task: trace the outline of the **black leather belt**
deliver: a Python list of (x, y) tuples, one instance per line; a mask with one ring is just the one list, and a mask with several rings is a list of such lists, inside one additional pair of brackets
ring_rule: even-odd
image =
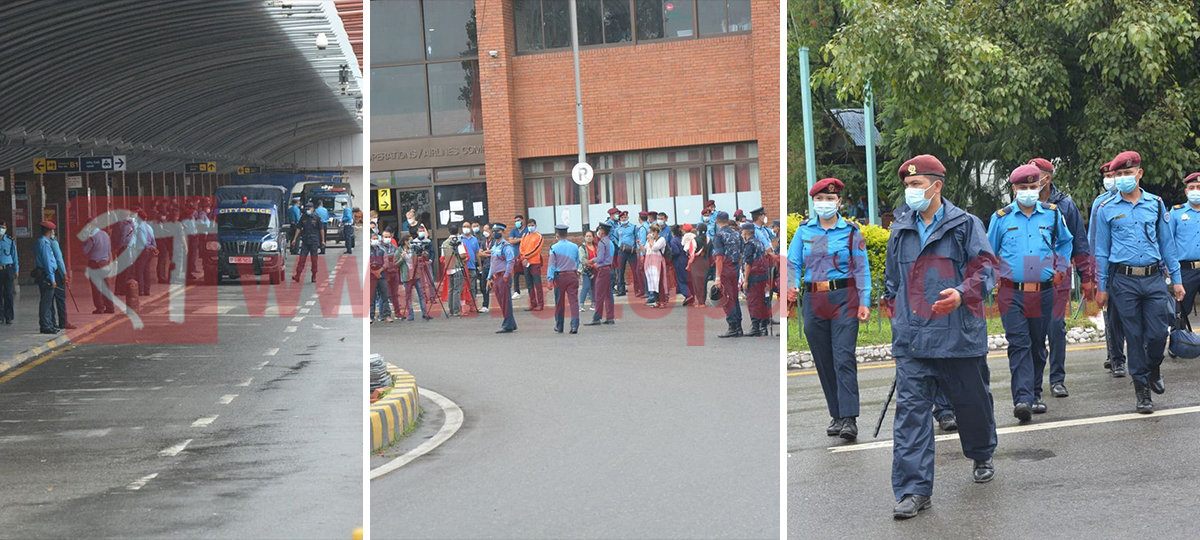
[(1052, 289), (1054, 288), (1052, 280), (1041, 282), (1024, 282), (1026, 283), (1016, 282), (1002, 278), (1000, 281), (1001, 286), (1025, 292), (1039, 292)]
[(11, 264), (0, 264), (0, 270), (3, 270), (8, 268), (12, 266)]
[(1196, 269), (1200, 268), (1200, 261), (1180, 261), (1181, 269)]
[(825, 292), (847, 288), (852, 281), (848, 278), (843, 279), (817, 282), (805, 282), (805, 290), (808, 292)]
[(1160, 274), (1160, 264), (1155, 264), (1147, 266), (1130, 266), (1117, 263), (1115, 266), (1116, 273), (1129, 276), (1135, 276), (1142, 277)]

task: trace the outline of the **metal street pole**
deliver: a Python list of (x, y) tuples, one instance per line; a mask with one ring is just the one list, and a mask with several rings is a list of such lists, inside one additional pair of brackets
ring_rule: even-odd
[[(808, 189), (805, 193), (810, 192), (816, 181), (815, 160), (815, 147), (812, 108), (811, 83), (809, 60), (809, 49), (801, 46), (799, 54), (802, 98), (803, 121), (805, 144), (805, 165)], [(808, 207), (811, 214), (812, 202), (812, 197), (808, 196)]]
[[(586, 163), (586, 156), (584, 134), (584, 124), (581, 91), (581, 86), (576, 0), (569, 0), (570, 34), (574, 65), (575, 89), (575, 103), (577, 127), (578, 163)], [(590, 184), (582, 186), (577, 186), (583, 193), (581, 199), (581, 229), (584, 224), (589, 224)]]
[(880, 225), (877, 201), (877, 173), (874, 131), (873, 94), (868, 81), (864, 101), (864, 118), (866, 159), (869, 214), (869, 224)]

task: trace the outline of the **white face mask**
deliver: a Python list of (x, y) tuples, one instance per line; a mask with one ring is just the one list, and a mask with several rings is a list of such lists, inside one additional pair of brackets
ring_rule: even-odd
[(6, 229), (1, 227), (0, 228), (0, 237), (3, 237), (6, 232)]
[[(1190, 204), (1196, 205), (1200, 205), (1200, 190), (1192, 190), (1187, 192), (1187, 197)], [(0, 229), (0, 234), (3, 234), (3, 229)]]
[(1105, 191), (1112, 191), (1115, 186), (1115, 178), (1111, 177), (1104, 177), (1103, 180), (1103, 184)]
[(1031, 208), (1035, 206), (1039, 198), (1040, 192), (1038, 189), (1024, 189), (1017, 191), (1015, 198), (1019, 205), (1026, 208)]
[(933, 187), (932, 185), (928, 188), (918, 188), (914, 187), (906, 188), (905, 195), (906, 204), (913, 210), (917, 212), (921, 212), (928, 208), (930, 200), (925, 197), (927, 191)]
[(426, 232), (424, 231), (420, 231), (418, 234), (419, 238), (423, 238), (422, 239), (426, 237)]
[(836, 214), (837, 208), (837, 201), (814, 201), (813, 205), (814, 211), (821, 219), (830, 219)]

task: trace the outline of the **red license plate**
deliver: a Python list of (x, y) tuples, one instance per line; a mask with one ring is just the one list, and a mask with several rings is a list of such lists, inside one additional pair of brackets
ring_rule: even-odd
[(229, 262), (232, 264), (252, 264), (254, 258), (250, 257), (229, 257)]

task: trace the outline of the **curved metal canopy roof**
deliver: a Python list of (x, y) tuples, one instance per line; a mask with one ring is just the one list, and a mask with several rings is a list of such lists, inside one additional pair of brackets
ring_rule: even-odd
[[(289, 154), (313, 142), (361, 132), (360, 69), (332, 2), (267, 2), (236, 0), (174, 1), (112, 0), (104, 2), (83, 1), (0, 3), (0, 32), (6, 44), (0, 57), (0, 169), (32, 170), (33, 158), (125, 154), (130, 171), (182, 171), (184, 162), (216, 161), (221, 173), (245, 164), (290, 168)], [(329, 44), (324, 51), (315, 46), (318, 33), (325, 33)], [(343, 65), (350, 79), (344, 90), (338, 83)]]

